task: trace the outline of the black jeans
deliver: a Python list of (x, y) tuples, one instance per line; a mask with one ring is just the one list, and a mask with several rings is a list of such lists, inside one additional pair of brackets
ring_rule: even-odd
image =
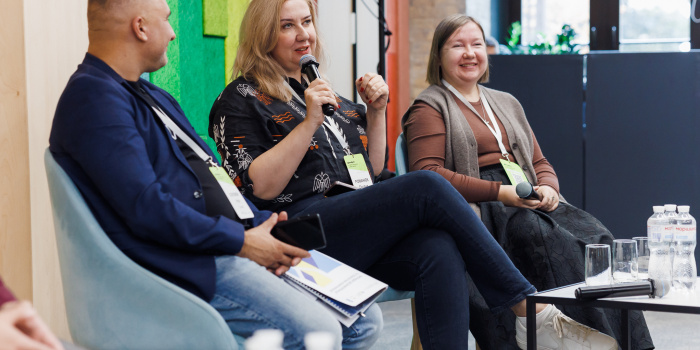
[(524, 299), (527, 294), (535, 292), (535, 288), (522, 276), (461, 195), (443, 178), (434, 172), (418, 171), (379, 183), (364, 189), (320, 200), (297, 213), (290, 213), (295, 216), (313, 213), (320, 213), (327, 236), (327, 246), (323, 252), (360, 270), (365, 271), (397, 289), (417, 291), (415, 297), (419, 334), (424, 349), (465, 349), (467, 345), (469, 321), (469, 303), (466, 270), (492, 310), (497, 313), (506, 310)]

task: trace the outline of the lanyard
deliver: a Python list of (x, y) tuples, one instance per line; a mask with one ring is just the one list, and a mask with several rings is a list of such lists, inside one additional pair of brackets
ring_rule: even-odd
[(206, 152), (192, 139), (173, 121), (157, 106), (152, 106), (152, 108), (156, 114), (160, 119), (166, 127), (175, 137), (173, 138), (178, 137), (200, 157), (203, 161), (207, 163), (211, 166), (218, 167), (218, 166)]
[[(345, 136), (342, 131), (338, 125), (333, 119), (326, 115), (323, 124), (324, 129), (332, 131), (331, 132), (340, 143), (346, 155), (351, 155), (350, 148), (349, 144)], [(305, 101), (294, 91), (285, 78), (284, 83), (287, 88), (293, 95), (297, 102), (301, 104), (306, 108)]]
[(497, 140), (500, 151), (503, 157), (507, 160), (510, 160), (505, 146), (502, 141), (502, 134), (491, 108), (482, 91), (479, 90), (481, 101), (491, 122), (490, 123), (483, 118), (479, 114), (471, 104), (463, 95), (450, 84), (446, 80), (442, 79), (442, 84), (446, 87), (486, 124), (487, 127)]
[(239, 219), (244, 220), (254, 218), (254, 214), (240, 192), (224, 169), (214, 162), (210, 156), (157, 106), (151, 106), (156, 114), (161, 120), (169, 131), (176, 137), (178, 137), (200, 157), (203, 161), (209, 165), (209, 169), (214, 177), (221, 187), (222, 191), (226, 196)]

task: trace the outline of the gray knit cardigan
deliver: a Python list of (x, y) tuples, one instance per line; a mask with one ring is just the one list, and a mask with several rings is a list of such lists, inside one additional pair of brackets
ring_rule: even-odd
[[(441, 85), (432, 85), (418, 95), (414, 102), (424, 102), (439, 112), (443, 117), (446, 130), (445, 157), (445, 168), (474, 178), (479, 178), (478, 147), (472, 130), (450, 91)], [(509, 145), (517, 163), (521, 166), (530, 183), (536, 186), (537, 180), (532, 162), (534, 150), (534, 142), (531, 129), (521, 105), (513, 96), (507, 93), (487, 88), (480, 85), (479, 89), (483, 92), (492, 109), (503, 125), (508, 136)], [(405, 124), (413, 108), (409, 108), (402, 118), (402, 127), (405, 133)], [(480, 216), (480, 211), (476, 205), (472, 203), (472, 207)], [(475, 114), (479, 115), (470, 104), (468, 106)]]

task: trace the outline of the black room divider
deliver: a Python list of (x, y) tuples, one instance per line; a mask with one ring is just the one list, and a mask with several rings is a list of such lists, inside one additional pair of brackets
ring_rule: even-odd
[[(562, 192), (571, 203), (587, 210), (599, 219), (620, 239), (646, 235), (646, 220), (652, 213), (652, 205), (671, 203), (691, 206), (691, 214), (700, 220), (700, 136), (700, 55), (700, 50), (685, 53), (633, 53), (603, 52), (580, 56), (512, 56), (498, 55), (491, 57), (491, 81), (487, 86), (511, 93), (521, 102), (545, 155), (553, 165), (559, 176)], [(700, 249), (696, 249), (696, 256), (700, 257)]]

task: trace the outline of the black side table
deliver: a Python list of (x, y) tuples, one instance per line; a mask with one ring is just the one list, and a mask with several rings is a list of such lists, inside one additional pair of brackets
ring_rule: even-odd
[(635, 297), (608, 298), (593, 300), (579, 300), (575, 298), (574, 292), (578, 287), (585, 286), (585, 282), (573, 285), (552, 289), (527, 296), (527, 350), (536, 350), (536, 336), (535, 307), (536, 303), (580, 306), (587, 307), (620, 308), (622, 317), (622, 341), (620, 345), (620, 349), (631, 349), (629, 326), (629, 310), (642, 310), (664, 312), (694, 314), (700, 314), (700, 291), (696, 290), (694, 294), (688, 295), (672, 292), (662, 298), (651, 298), (643, 296)]

